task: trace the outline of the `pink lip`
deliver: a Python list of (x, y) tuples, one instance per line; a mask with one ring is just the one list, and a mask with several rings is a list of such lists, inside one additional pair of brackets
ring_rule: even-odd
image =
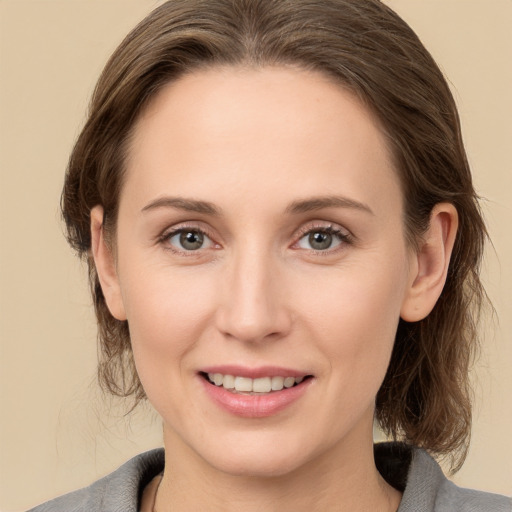
[(223, 375), (228, 375), (239, 376), (249, 378), (255, 378), (279, 376), (284, 377), (304, 377), (309, 374), (299, 370), (297, 370), (275, 366), (264, 366), (252, 368), (235, 365), (221, 365), (217, 366), (213, 366), (202, 368), (200, 371), (204, 373), (219, 373)]
[[(291, 405), (302, 397), (306, 392), (313, 379), (310, 378), (293, 387), (260, 395), (247, 395), (234, 393), (225, 389), (221, 386), (214, 385), (199, 375), (200, 380), (207, 395), (214, 403), (229, 413), (243, 418), (262, 418), (274, 415)], [(204, 373), (218, 373), (255, 378), (263, 376), (305, 376), (305, 374), (288, 370), (283, 372), (283, 368), (275, 369), (268, 368), (253, 370), (237, 368), (233, 371), (233, 367), (222, 366), (208, 368)]]

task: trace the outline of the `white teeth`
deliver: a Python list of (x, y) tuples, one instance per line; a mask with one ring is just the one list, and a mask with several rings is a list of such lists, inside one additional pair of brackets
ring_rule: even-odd
[(253, 381), (251, 378), (239, 377), (235, 377), (235, 389), (236, 391), (247, 392), (252, 392), (253, 390)]
[(255, 392), (263, 393), (267, 393), (271, 391), (271, 378), (269, 377), (264, 377), (262, 378), (257, 378), (253, 380), (252, 387), (252, 391)]
[(280, 390), (282, 390), (284, 386), (284, 379), (283, 377), (275, 376), (277, 377), (272, 377), (271, 385), (271, 389), (275, 391)]
[(285, 388), (289, 388), (293, 386), (295, 383), (295, 378), (291, 377), (286, 377), (284, 380), (284, 386)]
[(305, 377), (283, 377), (279, 376), (269, 377), (264, 377), (252, 379), (251, 378), (229, 375), (225, 375), (218, 373), (208, 373), (208, 379), (217, 386), (221, 386), (228, 390), (235, 390), (236, 392), (251, 393), (268, 393), (272, 391), (279, 391), (285, 388), (290, 388), (296, 384), (301, 383)]
[(235, 387), (235, 380), (234, 376), (230, 375), (225, 375), (223, 379), (223, 387), (226, 389), (234, 389)]

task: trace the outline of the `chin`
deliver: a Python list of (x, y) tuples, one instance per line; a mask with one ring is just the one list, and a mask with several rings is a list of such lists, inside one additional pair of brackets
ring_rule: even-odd
[(285, 442), (273, 438), (261, 439), (261, 434), (251, 439), (246, 439), (242, 442), (236, 442), (234, 438), (229, 440), (229, 448), (227, 442), (217, 444), (214, 449), (202, 454), (210, 466), (226, 474), (242, 477), (263, 478), (284, 476), (292, 473), (305, 465), (314, 455), (308, 456), (308, 451), (304, 442), (300, 443), (298, 439)]
[(287, 457), (282, 454), (277, 456), (268, 454), (268, 456), (263, 455), (248, 458), (235, 455), (229, 459), (225, 457), (221, 460), (212, 461), (212, 466), (216, 469), (232, 476), (255, 478), (263, 478), (282, 477), (290, 474), (303, 466), (304, 461), (299, 460), (295, 457)]

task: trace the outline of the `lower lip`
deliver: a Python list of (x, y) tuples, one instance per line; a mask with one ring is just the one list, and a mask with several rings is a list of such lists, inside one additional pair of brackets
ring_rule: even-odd
[(247, 418), (262, 418), (274, 415), (285, 409), (303, 396), (313, 379), (309, 378), (294, 387), (259, 395), (249, 395), (233, 393), (220, 386), (215, 386), (202, 377), (199, 377), (203, 383), (204, 388), (208, 396), (221, 408), (234, 415)]

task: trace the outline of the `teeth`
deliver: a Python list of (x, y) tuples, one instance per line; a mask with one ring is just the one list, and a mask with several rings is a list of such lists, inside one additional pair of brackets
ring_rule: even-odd
[(222, 384), (224, 388), (229, 389), (234, 389), (235, 387), (235, 379), (233, 376), (229, 375), (225, 375), (223, 378), (223, 380)]
[(245, 392), (249, 392), (253, 391), (253, 380), (249, 378), (241, 377), (235, 377), (235, 390), (238, 391)]
[(295, 383), (295, 378), (291, 377), (288, 377), (284, 379), (284, 386), (285, 388), (289, 388), (293, 386)]
[(277, 377), (272, 377), (271, 385), (271, 389), (275, 391), (278, 390), (282, 390), (284, 385), (284, 379), (283, 377), (275, 376)]
[(253, 379), (239, 376), (225, 375), (218, 373), (208, 373), (208, 379), (217, 386), (221, 386), (226, 389), (244, 393), (268, 393), (272, 391), (279, 391), (285, 388), (290, 388), (297, 384), (301, 383), (305, 377), (283, 377), (279, 376), (265, 377)]
[(252, 385), (252, 391), (254, 392), (263, 393), (267, 393), (271, 391), (271, 378), (269, 377), (265, 377), (263, 378), (257, 378), (253, 380)]

